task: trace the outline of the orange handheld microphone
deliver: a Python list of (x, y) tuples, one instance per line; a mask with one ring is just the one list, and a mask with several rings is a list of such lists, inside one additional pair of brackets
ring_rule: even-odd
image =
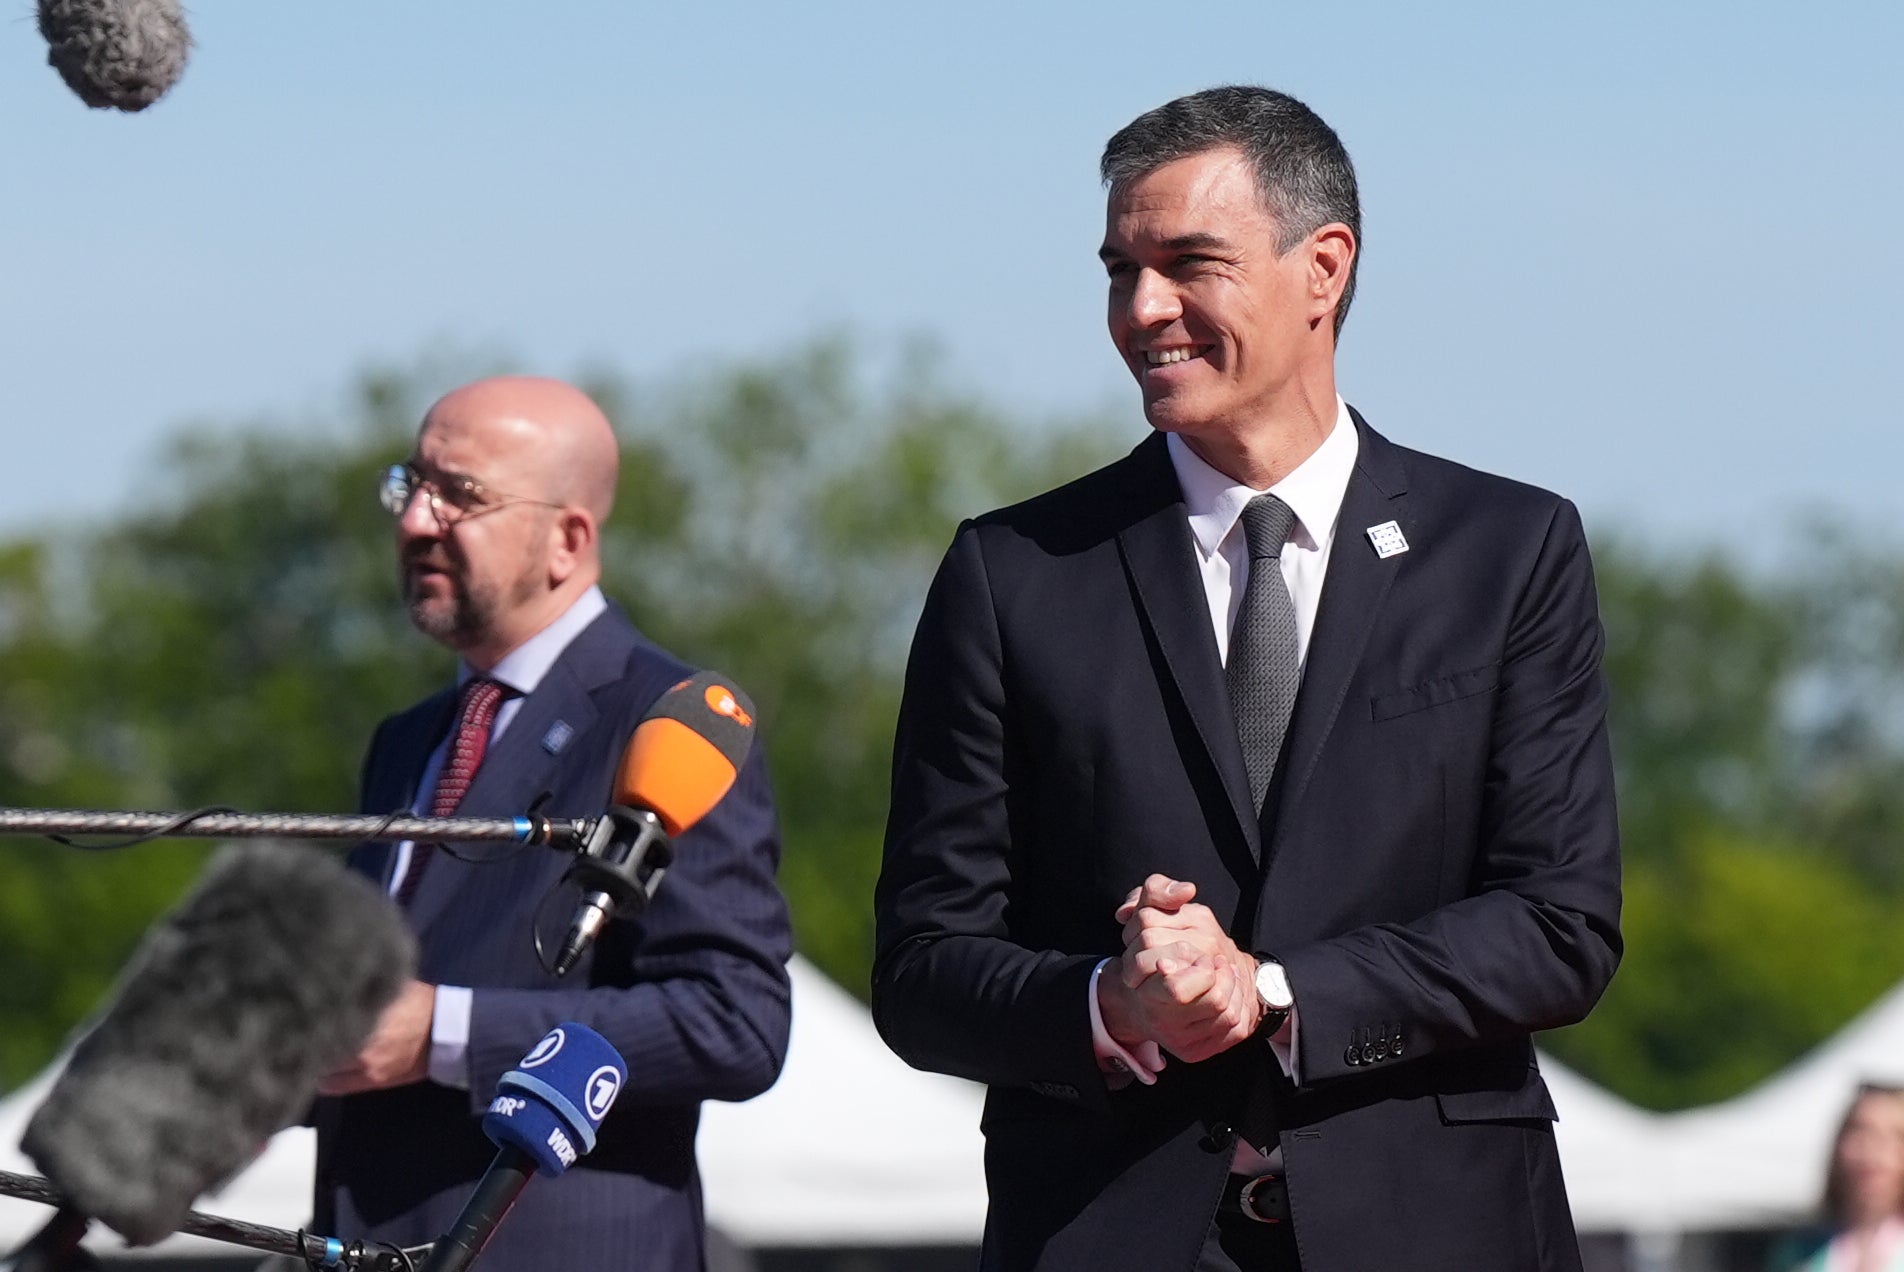
[(596, 835), (563, 877), (584, 891), (566, 939), (552, 967), (556, 976), (567, 975), (616, 911), (631, 906), (636, 913), (649, 901), (674, 856), (673, 839), (697, 823), (727, 795), (754, 742), (755, 728), (753, 704), (724, 676), (705, 671), (679, 683), (659, 697), (635, 730), (622, 757), (610, 806)]

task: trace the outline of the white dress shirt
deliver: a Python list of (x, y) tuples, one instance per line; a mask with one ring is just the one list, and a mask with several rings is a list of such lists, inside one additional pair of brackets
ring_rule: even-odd
[[(1328, 436), (1304, 462), (1269, 489), (1295, 513), (1295, 521), (1279, 561), (1295, 612), (1299, 664), (1304, 667), (1343, 501), (1359, 452), (1359, 438), (1345, 404), (1338, 396), (1336, 420)], [(1250, 567), (1246, 535), (1239, 522), (1244, 506), (1262, 492), (1242, 484), (1206, 464), (1177, 434), (1166, 436), (1166, 446), (1183, 494), (1202, 582), (1220, 658), (1227, 664), (1230, 633), (1247, 584)], [(1110, 1037), (1102, 1020), (1095, 983), (1112, 960), (1101, 961), (1090, 983), (1089, 1007), (1095, 1052), (1104, 1068), (1153, 1084), (1165, 1061), (1160, 1050), (1149, 1040), (1127, 1050)], [(1292, 1074), (1297, 1013), (1292, 1009), (1288, 1023), (1269, 1044), (1286, 1072)]]
[[(532, 693), (574, 639), (608, 608), (600, 588), (591, 585), (566, 611), (521, 645), (508, 653), (486, 674), (513, 692), (499, 706), (488, 737), (492, 747), (516, 716), (523, 700)], [(436, 990), (428, 1071), (432, 1081), (466, 1090), (471, 1085), (466, 1061), (473, 994), (469, 987), (441, 985)], [(453, 728), (429, 756), (420, 778), (411, 812), (426, 816), (454, 732)], [(394, 896), (411, 864), (413, 842), (405, 840), (397, 845), (387, 889)], [(456, 676), (459, 687), (477, 672), (462, 663)]]
[(1266, 492), (1238, 483), (1201, 460), (1178, 435), (1169, 435), (1165, 441), (1183, 493), (1220, 657), (1227, 665), (1229, 637), (1249, 576), (1248, 540), (1238, 521), (1246, 504), (1261, 493), (1273, 493), (1291, 508), (1296, 518), (1279, 562), (1295, 609), (1299, 663), (1305, 663), (1344, 495), (1359, 452), (1359, 440), (1345, 406), (1338, 398), (1338, 416), (1330, 434), (1302, 464)]

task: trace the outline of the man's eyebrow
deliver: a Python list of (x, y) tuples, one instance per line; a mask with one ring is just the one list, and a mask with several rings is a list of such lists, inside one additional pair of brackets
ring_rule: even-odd
[(423, 463), (420, 458), (413, 456), (408, 462), (409, 467), (425, 479), (440, 484), (452, 484), (481, 487), (483, 483), (469, 474), (455, 470), (435, 467)]
[(1165, 240), (1163, 246), (1178, 251), (1205, 249), (1226, 249), (1230, 246), (1227, 240), (1216, 234), (1205, 232), (1193, 232)]
[[(1199, 231), (1176, 236), (1162, 241), (1161, 246), (1165, 249), (1178, 252), (1204, 250), (1228, 250), (1231, 246), (1228, 240), (1217, 234)], [(1128, 259), (1128, 254), (1106, 243), (1098, 252), (1100, 259), (1108, 263), (1114, 260)]]

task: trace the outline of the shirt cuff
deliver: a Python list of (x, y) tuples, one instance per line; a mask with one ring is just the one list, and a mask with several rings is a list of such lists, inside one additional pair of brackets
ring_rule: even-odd
[(1299, 1085), (1301, 1080), (1297, 1067), (1298, 1031), (1298, 1012), (1293, 1002), (1281, 1027), (1267, 1039), (1268, 1045), (1286, 1076)]
[(440, 985), (436, 988), (428, 1069), (429, 1078), (440, 1085), (466, 1090), (471, 1086), (467, 1063), (473, 992), (469, 987)]
[(1100, 1069), (1110, 1075), (1126, 1075), (1145, 1085), (1153, 1085), (1164, 1064), (1163, 1053), (1154, 1041), (1146, 1039), (1127, 1049), (1110, 1036), (1104, 1024), (1097, 994), (1097, 979), (1113, 960), (1107, 958), (1101, 961), (1094, 970), (1087, 988), (1088, 1005), (1094, 1051)]

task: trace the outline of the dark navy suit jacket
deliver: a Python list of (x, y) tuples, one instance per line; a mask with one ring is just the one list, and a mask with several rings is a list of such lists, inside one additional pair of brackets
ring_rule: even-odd
[[(1586, 544), (1574, 508), (1554, 495), (1391, 445), (1356, 417), (1361, 450), (1344, 499), (1297, 704), (1264, 818), (1254, 813), (1181, 493), (1160, 435), (1097, 474), (962, 527), (932, 588), (915, 641), (896, 743), (893, 806), (879, 891), (873, 1013), (887, 1041), (912, 1064), (990, 1083), (984, 1122), (990, 1199), (985, 1268), (1187, 1272), (1194, 1266), (1232, 1157), (1235, 1127), (1266, 1105), (1279, 1128), (1296, 1235), (1305, 1271), (1548, 1272), (1580, 1266), (1551, 1131), (1554, 1110), (1537, 1068), (1529, 1034), (1583, 1017), (1609, 980), (1620, 953), (1617, 831), (1600, 661), (1603, 644)], [(1123, 948), (1113, 910), (1151, 871), (1190, 881), (1243, 948), (1283, 961), (1298, 999), (1297, 1086), (1287, 1081), (1265, 1043), (1249, 1042), (1201, 1064), (1169, 1063), (1156, 1086), (1108, 1090), (1093, 1056), (1086, 998), (1093, 965)], [(1382, 558), (1365, 531), (1396, 521), (1408, 550)]]
[[(676, 861), (640, 918), (610, 924), (584, 963), (560, 981), (543, 971), (531, 944), (531, 916), (569, 860), (549, 849), (521, 849), (499, 863), (472, 865), (435, 853), (409, 911), (420, 945), (420, 980), (473, 987), (468, 1091), (428, 1083), (318, 1102), (317, 1226), (320, 1231), (414, 1245), (446, 1232), (496, 1152), (478, 1122), (501, 1077), (557, 1021), (578, 1020), (603, 1034), (627, 1059), (629, 1078), (593, 1152), (559, 1179), (533, 1179), (481, 1258), (484, 1269), (699, 1269), (704, 1259), (704, 1220), (693, 1146), (701, 1100), (749, 1098), (773, 1084), (784, 1059), (789, 1027), (790, 922), (775, 880), (780, 841), (767, 780), (757, 747), (733, 789), (704, 821), (678, 838)], [(521, 815), (546, 791), (540, 811), (559, 817), (595, 816), (605, 809), (624, 744), (650, 704), (692, 670), (646, 640), (612, 607), (574, 639), (491, 747), (458, 811), (471, 816)], [(446, 690), (381, 724), (364, 763), (364, 810), (408, 809), (427, 758), (450, 728), (455, 692)], [(380, 879), (388, 872), (389, 845), (360, 847), (352, 863)], [(547, 917), (557, 939), (568, 923), (566, 911)], [(465, 852), (494, 857), (496, 848), (469, 844)]]

